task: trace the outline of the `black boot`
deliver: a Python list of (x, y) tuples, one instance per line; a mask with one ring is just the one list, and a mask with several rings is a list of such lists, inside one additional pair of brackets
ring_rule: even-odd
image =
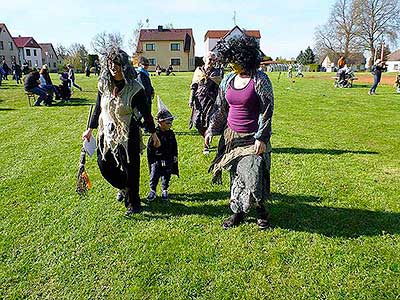
[(238, 212), (240, 213), (236, 213), (231, 216), (226, 220), (223, 223), (223, 228), (226, 229), (236, 226), (243, 222), (244, 220), (245, 213), (243, 212)]
[(270, 227), (271, 227), (269, 214), (267, 212), (264, 206), (264, 205), (261, 204), (260, 206), (256, 207), (257, 226), (261, 229), (264, 230)]

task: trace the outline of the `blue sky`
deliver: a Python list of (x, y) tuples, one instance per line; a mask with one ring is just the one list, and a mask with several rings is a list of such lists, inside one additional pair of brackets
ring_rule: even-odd
[(183, 0), (112, 1), (44, 0), (37, 1), (33, 5), (31, 0), (14, 0), (1, 7), (0, 21), (6, 24), (12, 35), (32, 36), (39, 42), (51, 42), (55, 45), (60, 44), (67, 46), (75, 42), (82, 43), (90, 50), (90, 42), (96, 34), (104, 31), (121, 33), (126, 42), (125, 48), (129, 50), (128, 41), (138, 21), (148, 19), (151, 28), (170, 23), (176, 28), (193, 28), (196, 45), (196, 55), (201, 57), (204, 53), (204, 35), (207, 30), (214, 29), (230, 29), (234, 26), (232, 13), (236, 10), (236, 20), (239, 27), (247, 29), (257, 29), (261, 31), (261, 47), (264, 52), (274, 58), (278, 56), (289, 58), (297, 56), (300, 50), (312, 45), (315, 26), (325, 23), (334, 0), (299, 0), (295, 1), (283, 0), (276, 1), (210, 0), (195, 1)]

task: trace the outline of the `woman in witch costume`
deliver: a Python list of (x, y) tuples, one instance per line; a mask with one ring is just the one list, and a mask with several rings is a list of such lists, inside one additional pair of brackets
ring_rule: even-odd
[(160, 147), (160, 142), (155, 132), (155, 127), (149, 104), (143, 88), (135, 79), (137, 75), (130, 63), (128, 55), (118, 47), (111, 47), (103, 59), (100, 77), (98, 83), (98, 96), (94, 112), (88, 130), (83, 133), (82, 138), (90, 140), (93, 128), (98, 128), (98, 165), (103, 176), (110, 184), (119, 189), (117, 200), (125, 202), (127, 216), (140, 212), (141, 208), (139, 193), (140, 159), (140, 154), (143, 148), (142, 136), (139, 126), (142, 116), (144, 120), (144, 125), (152, 136), (155, 147)]
[(271, 149), (270, 143), (274, 98), (271, 82), (266, 74), (258, 69), (261, 58), (258, 42), (253, 38), (244, 36), (239, 38), (220, 42), (217, 46), (218, 55), (222, 62), (230, 65), (233, 71), (225, 76), (220, 85), (219, 92), (216, 102), (216, 111), (212, 116), (205, 140), (208, 144), (212, 136), (221, 134), (217, 155), (210, 168), (213, 173), (213, 182), (220, 183), (222, 169), (230, 169), (231, 185), (230, 207), (234, 214), (223, 223), (224, 229), (237, 225), (243, 221), (245, 215), (253, 204), (256, 208), (257, 224), (260, 229), (267, 229), (270, 225), (269, 217), (263, 202), (270, 197), (270, 171)]
[[(189, 101), (189, 105), (192, 109), (192, 113), (189, 125), (190, 130), (194, 126), (203, 137), (204, 139), (206, 130), (209, 125), (209, 121), (213, 111), (212, 111), (218, 92), (218, 87), (222, 78), (220, 69), (215, 67), (216, 57), (214, 53), (210, 51), (203, 57), (204, 66), (197, 68), (194, 73), (191, 86), (191, 92)], [(209, 154), (209, 147), (205, 143), (203, 153), (205, 154)]]

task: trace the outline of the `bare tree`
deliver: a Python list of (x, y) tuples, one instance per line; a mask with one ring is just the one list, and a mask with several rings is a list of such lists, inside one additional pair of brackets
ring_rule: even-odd
[(67, 55), (64, 60), (65, 63), (73, 65), (77, 70), (79, 70), (83, 71), (84, 67), (84, 64), (87, 59), (88, 53), (84, 45), (77, 43), (73, 43), (67, 50)]
[[(140, 36), (140, 32), (141, 30), (144, 26), (144, 24), (142, 20), (139, 20), (136, 25), (135, 29), (133, 31), (131, 39), (129, 41), (129, 45), (133, 54), (135, 54), (137, 51), (138, 41)], [(149, 26), (149, 21), (147, 18), (146, 21), (147, 26)]]
[(353, 5), (354, 0), (337, 0), (331, 8), (330, 16), (326, 24), (317, 27), (315, 31), (315, 49), (319, 55), (323, 54), (332, 53), (344, 55), (347, 57), (350, 53), (359, 52), (362, 50), (359, 41), (359, 37), (357, 23), (357, 13)]
[(369, 65), (372, 66), (375, 55), (376, 48), (381, 41), (385, 39), (390, 42), (395, 43), (400, 31), (400, 0), (354, 0), (354, 5), (357, 15), (357, 24), (359, 28), (359, 36), (365, 49), (369, 50), (371, 55)]
[(68, 54), (68, 49), (62, 45), (60, 44), (59, 44), (55, 47), (55, 51), (57, 55), (60, 59), (64, 59)]
[(108, 33), (104, 31), (98, 34), (92, 39), (91, 46), (93, 49), (95, 53), (100, 55), (106, 52), (106, 51), (111, 45), (116, 46), (122, 48), (123, 46), (123, 39), (120, 33)]

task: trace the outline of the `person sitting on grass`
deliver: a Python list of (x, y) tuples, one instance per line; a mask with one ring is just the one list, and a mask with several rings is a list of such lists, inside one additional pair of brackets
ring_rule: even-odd
[(162, 200), (167, 201), (168, 199), (168, 192), (169, 182), (172, 174), (179, 176), (178, 165), (178, 150), (177, 143), (174, 132), (171, 128), (172, 124), (174, 118), (159, 97), (158, 102), (158, 113), (156, 117), (159, 125), (156, 128), (156, 133), (161, 143), (161, 146), (157, 148), (154, 146), (153, 137), (149, 138), (147, 150), (147, 156), (150, 174), (150, 191), (147, 198), (148, 201), (152, 201), (157, 197), (156, 190), (160, 178), (161, 176), (162, 192)]
[(42, 88), (39, 86), (40, 82), (40, 75), (38, 71), (36, 70), (32, 70), (24, 79), (24, 88), (26, 92), (30, 92), (39, 96), (37, 100), (35, 101), (34, 106), (40, 106), (40, 103), (43, 101), (46, 106), (50, 106), (51, 105), (51, 101), (48, 96), (46, 90)]

